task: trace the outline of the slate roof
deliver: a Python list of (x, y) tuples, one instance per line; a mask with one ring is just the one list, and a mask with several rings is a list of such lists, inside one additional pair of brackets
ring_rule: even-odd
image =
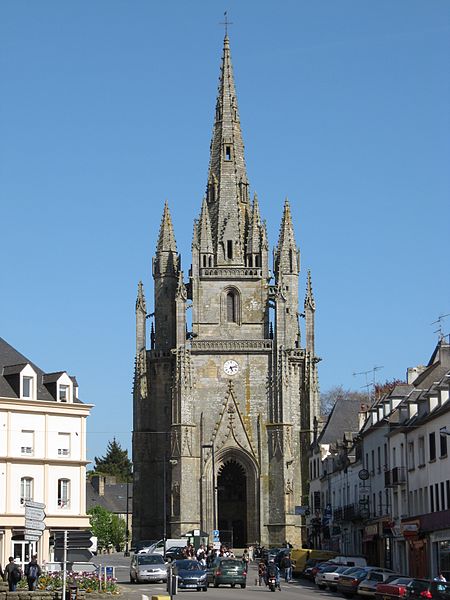
[[(88, 509), (98, 505), (115, 514), (126, 514), (127, 483), (123, 483), (109, 484), (105, 483), (104, 490), (104, 495), (99, 495), (91, 481), (87, 480), (86, 483), (86, 508)], [(132, 495), (133, 487), (131, 482), (128, 487), (129, 497), (128, 513), (132, 513)]]
[[(12, 375), (20, 373), (27, 363), (34, 369), (37, 375), (37, 391), (36, 396), (38, 401), (44, 401), (55, 402), (56, 400), (50, 393), (44, 384), (45, 373), (30, 360), (10, 345), (4, 339), (0, 337), (0, 397), (11, 398), (18, 398), (18, 395), (8, 380), (8, 375)], [(74, 398), (74, 403), (81, 403), (80, 399)]]
[(329, 444), (334, 442), (339, 439), (342, 439), (345, 433), (358, 433), (359, 429), (359, 413), (361, 409), (361, 399), (353, 398), (338, 397), (324, 427), (317, 440), (318, 444)]

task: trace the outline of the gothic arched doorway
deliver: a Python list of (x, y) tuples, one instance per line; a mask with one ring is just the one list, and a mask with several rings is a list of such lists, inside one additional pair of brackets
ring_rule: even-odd
[(225, 532), (232, 532), (232, 539), (229, 540), (235, 548), (243, 548), (247, 542), (247, 480), (246, 471), (242, 465), (233, 459), (229, 459), (220, 466), (217, 478), (217, 490), (218, 518), (219, 530)]

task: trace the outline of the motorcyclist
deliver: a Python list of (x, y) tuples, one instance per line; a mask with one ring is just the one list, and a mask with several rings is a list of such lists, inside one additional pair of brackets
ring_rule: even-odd
[(266, 571), (266, 584), (267, 586), (269, 577), (275, 577), (276, 582), (276, 586), (281, 592), (280, 579), (280, 571), (277, 565), (275, 564), (274, 559), (270, 559)]

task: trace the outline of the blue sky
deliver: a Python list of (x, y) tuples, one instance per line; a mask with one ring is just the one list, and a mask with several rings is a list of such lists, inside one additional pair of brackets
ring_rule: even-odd
[[(449, 253), (450, 193), (450, 5), (447, 0), (344, 1), (176, 1), (156, 2), (135, 0), (45, 1), (4, 0), (0, 4), (0, 62), (2, 89), (0, 124), (0, 185), (2, 248), (1, 336), (47, 371), (65, 369), (78, 377), (81, 398), (96, 405), (89, 422), (88, 457), (103, 454), (108, 440), (114, 436), (128, 448), (132, 421), (131, 393), (134, 356), (134, 305), (138, 279), (144, 281), (148, 306), (152, 310), (151, 266), (164, 200), (168, 198), (185, 273), (189, 269), (192, 226), (204, 194), (223, 36), (223, 11), (229, 11), (231, 47), (250, 185), (258, 194), (262, 215), (267, 219), (271, 246), (276, 243), (284, 198), (289, 196), (302, 258), (302, 289), (310, 267), (317, 304), (316, 320), (321, 390), (338, 384), (357, 389), (365, 384), (364, 377), (351, 375), (379, 365), (378, 380), (404, 376), (406, 367), (427, 362), (437, 339), (435, 321), (440, 314), (450, 313)], [(444, 333), (450, 332), (450, 316), (444, 323)]]

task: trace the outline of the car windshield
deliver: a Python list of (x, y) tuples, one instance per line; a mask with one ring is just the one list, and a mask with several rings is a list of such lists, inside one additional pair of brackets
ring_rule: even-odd
[(390, 580), (389, 583), (389, 584), (396, 585), (407, 585), (411, 582), (412, 578), (410, 577), (397, 577), (395, 578)]
[(384, 578), (383, 573), (382, 573), (374, 571), (368, 574), (367, 579), (370, 580), (379, 582), (384, 580)]
[(178, 569), (187, 570), (201, 570), (201, 565), (197, 561), (187, 560), (180, 560), (175, 562)]
[(164, 561), (161, 555), (154, 555), (150, 554), (148, 555), (139, 555), (138, 558), (138, 564), (141, 565), (145, 565), (160, 564), (164, 565)]

